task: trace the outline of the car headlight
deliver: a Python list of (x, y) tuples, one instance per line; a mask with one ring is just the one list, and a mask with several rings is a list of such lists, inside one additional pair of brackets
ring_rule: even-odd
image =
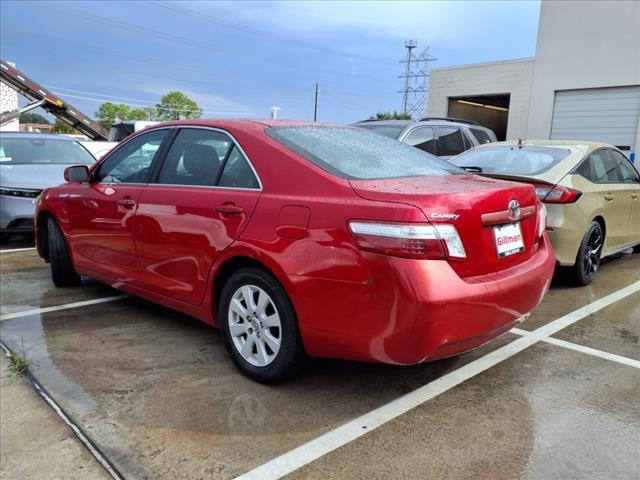
[(15, 197), (36, 198), (40, 194), (42, 190), (25, 189), (9, 188), (0, 188), (0, 195), (3, 195)]

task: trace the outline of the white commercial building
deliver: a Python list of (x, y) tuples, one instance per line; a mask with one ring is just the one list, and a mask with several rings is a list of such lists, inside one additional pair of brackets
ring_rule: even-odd
[(631, 157), (637, 157), (640, 150), (640, 1), (542, 1), (535, 58), (431, 69), (427, 115), (431, 117), (449, 116), (473, 120), (494, 130), (500, 139), (569, 139), (603, 141), (617, 146)]

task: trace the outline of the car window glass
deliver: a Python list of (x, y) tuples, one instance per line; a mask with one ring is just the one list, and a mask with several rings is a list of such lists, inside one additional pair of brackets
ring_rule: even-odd
[(233, 144), (229, 136), (219, 131), (204, 129), (185, 128), (180, 130), (172, 144), (161, 167), (157, 182), (165, 184), (201, 186), (215, 186), (221, 166)]
[(469, 129), (473, 135), (480, 144), (489, 143), (493, 142), (489, 134), (484, 130), (477, 128), (469, 128)]
[(570, 155), (570, 150), (553, 147), (535, 147), (529, 146), (519, 147), (513, 146), (474, 148), (451, 160), (451, 163), (461, 167), (474, 167), (482, 169), (483, 173), (509, 174), (516, 175), (533, 175), (545, 172)]
[(100, 165), (95, 181), (110, 183), (144, 183), (148, 182), (152, 163), (161, 145), (169, 130), (165, 129), (151, 131), (141, 135), (127, 142), (116, 150)]
[(429, 153), (436, 155), (436, 143), (432, 127), (418, 127), (411, 131), (404, 140), (404, 142)]
[(361, 123), (354, 125), (360, 128), (365, 128), (373, 131), (377, 133), (391, 138), (396, 139), (406, 127), (409, 124), (407, 123), (396, 125), (380, 125), (374, 122), (366, 124)]
[(90, 165), (95, 162), (95, 158), (83, 147), (78, 142), (67, 140), (47, 138), (39, 138), (35, 135), (21, 138), (15, 138), (0, 136), (0, 164), (7, 165), (66, 164), (64, 165), (83, 164)]
[(437, 127), (438, 153), (441, 156), (452, 156), (457, 155), (465, 151), (464, 141), (460, 129), (455, 127)]
[(616, 163), (611, 158), (605, 149), (602, 149), (595, 152), (590, 155), (587, 160), (582, 163), (575, 172), (595, 183), (606, 183), (619, 182), (620, 180)]
[(464, 171), (430, 154), (408, 145), (364, 129), (343, 127), (315, 126), (297, 126), (295, 127), (272, 127), (267, 130), (267, 134), (286, 147), (323, 170), (340, 177), (354, 179), (374, 179), (434, 175), (467, 174)]
[(612, 159), (616, 164), (618, 168), (618, 175), (621, 182), (626, 183), (637, 183), (639, 179), (639, 174), (631, 164), (629, 160), (622, 154), (614, 150), (609, 150), (609, 154)]
[(237, 147), (233, 146), (223, 170), (220, 180), (219, 186), (242, 188), (250, 188), (254, 189), (259, 188), (259, 183), (250, 165)]

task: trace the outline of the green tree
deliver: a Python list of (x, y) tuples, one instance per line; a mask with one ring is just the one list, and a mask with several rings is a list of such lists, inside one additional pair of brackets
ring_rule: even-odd
[(55, 129), (57, 133), (62, 134), (72, 134), (83, 135), (83, 133), (77, 130), (67, 123), (59, 118), (56, 118), (55, 123)]
[(155, 109), (143, 108), (137, 108), (130, 111), (127, 116), (126, 120), (148, 120), (154, 116), (152, 112), (150, 116), (150, 111)]
[(161, 100), (161, 103), (156, 105), (159, 119), (164, 120), (178, 120), (182, 118), (190, 119), (193, 118), (200, 118), (202, 114), (202, 109), (198, 106), (196, 102), (192, 100), (183, 93), (179, 91), (173, 91), (164, 95)]
[(19, 122), (22, 123), (47, 124), (48, 126), (51, 122), (47, 118), (40, 114), (31, 112), (22, 113), (19, 117)]
[(375, 116), (370, 117), (370, 119), (385, 120), (411, 120), (411, 115), (394, 111), (392, 112), (379, 112), (375, 114)]
[(109, 102), (101, 104), (95, 115), (98, 123), (108, 130), (116, 120), (127, 120), (132, 108), (125, 104), (117, 104)]

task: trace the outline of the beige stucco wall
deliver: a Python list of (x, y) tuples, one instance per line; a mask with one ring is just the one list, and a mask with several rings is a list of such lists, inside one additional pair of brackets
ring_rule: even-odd
[(534, 70), (531, 87), (531, 105), (529, 111), (527, 137), (532, 138), (548, 138), (550, 134), (555, 91), (572, 89), (636, 85), (640, 84), (640, 1), (554, 1), (542, 1)]
[(510, 93), (509, 118), (507, 128), (507, 139), (525, 138), (528, 117), (530, 86), (533, 69), (533, 58), (515, 60), (442, 68), (435, 68), (431, 70), (427, 111), (428, 116), (442, 117), (448, 115), (448, 101), (449, 97), (495, 94)]

